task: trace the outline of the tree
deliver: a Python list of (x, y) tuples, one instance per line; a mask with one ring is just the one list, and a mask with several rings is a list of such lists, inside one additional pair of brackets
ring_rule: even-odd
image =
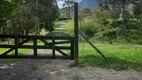
[[(58, 8), (54, 1), (52, 0), (21, 0), (22, 2), (17, 3), (17, 7), (15, 9), (12, 14), (12, 18), (10, 19), (11, 21), (11, 25), (13, 29), (14, 30), (11, 30), (13, 34), (24, 34), (26, 31), (26, 34), (35, 32), (36, 36), (42, 28), (44, 28), (49, 31), (52, 31), (53, 30), (54, 20), (59, 17), (59, 13)], [(17, 31), (18, 29), (19, 33), (15, 33), (14, 31)]]
[(108, 10), (113, 10), (111, 11), (115, 10), (119, 11), (117, 10), (122, 10), (120, 14), (122, 14), (122, 18), (123, 24), (121, 29), (122, 33), (123, 36), (125, 33), (125, 24), (127, 11), (126, 10), (129, 6), (130, 4), (134, 3), (135, 0), (98, 0), (100, 7), (104, 8)]
[(66, 14), (68, 19), (72, 18), (71, 17), (71, 13), (73, 9), (72, 9), (74, 2), (74, 0), (67, 0), (69, 1), (65, 1), (63, 5), (63, 10)]

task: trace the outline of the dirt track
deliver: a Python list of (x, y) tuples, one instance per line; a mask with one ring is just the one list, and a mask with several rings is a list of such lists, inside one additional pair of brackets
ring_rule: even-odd
[(0, 65), (0, 80), (142, 80), (142, 72), (137, 72), (133, 70), (127, 71), (117, 71), (110, 69), (104, 69), (96, 67), (90, 67), (90, 66), (83, 68), (70, 67), (70, 64), (74, 62), (70, 60), (22, 60), (22, 61), (14, 63), (7, 63), (1, 62)]

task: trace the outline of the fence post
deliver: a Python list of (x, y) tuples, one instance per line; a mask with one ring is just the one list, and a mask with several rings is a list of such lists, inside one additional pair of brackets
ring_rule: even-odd
[(34, 51), (34, 56), (37, 56), (37, 39), (33, 39)]
[(74, 59), (75, 49), (74, 37), (73, 39), (72, 37), (71, 42), (71, 57), (69, 58)]
[(52, 58), (55, 59), (55, 39), (56, 38), (52, 37), (52, 54), (53, 52)]
[(16, 34), (15, 39), (15, 56), (19, 55), (18, 54), (18, 39)]
[(79, 53), (78, 46), (78, 3), (76, 1), (74, 7), (75, 5), (74, 9), (75, 7), (74, 16), (74, 25), (75, 29), (74, 27), (75, 31), (74, 29), (75, 37), (75, 64), (78, 64), (79, 60), (79, 58), (78, 51)]

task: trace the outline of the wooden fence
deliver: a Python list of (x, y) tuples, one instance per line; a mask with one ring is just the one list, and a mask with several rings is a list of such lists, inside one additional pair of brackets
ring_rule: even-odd
[[(32, 59), (30, 58), (37, 59), (45, 59), (43, 58), (48, 59), (74, 59), (75, 49), (75, 39), (74, 37), (64, 36), (33, 36), (17, 35), (0, 35), (1, 40), (3, 38), (7, 38), (14, 39), (14, 43), (13, 45), (5, 44), (0, 44), (0, 48), (8, 48), (8, 50), (0, 55), (0, 58), (24, 58), (29, 59), (27, 58)], [(38, 52), (36, 51), (39, 49), (52, 49), (52, 56), (45, 55), (43, 56), (39, 56)], [(18, 49), (33, 49), (33, 55), (19, 55), (18, 53)], [(56, 56), (55, 53), (56, 55), (55, 51), (56, 51), (62, 54), (64, 56)], [(70, 44), (70, 46), (66, 46), (62, 45), (63, 46), (57, 46), (57, 44)], [(68, 54), (61, 50), (70, 50), (70, 54)], [(32, 42), (32, 45), (25, 45), (23, 44), (30, 42), (28, 41)], [(38, 41), (42, 42), (45, 44), (43, 45), (38, 45)], [(14, 51), (15, 51), (15, 54), (13, 55), (9, 55), (10, 51), (11, 52)], [(20, 39), (21, 39), (23, 40), (19, 42)], [(51, 40), (50, 41), (50, 42), (47, 41)]]

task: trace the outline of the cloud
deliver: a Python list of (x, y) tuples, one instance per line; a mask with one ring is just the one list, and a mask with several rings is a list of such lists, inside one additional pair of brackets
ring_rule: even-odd
[(57, 5), (58, 4), (59, 5), (63, 5), (64, 1), (58, 1)]
[[(60, 8), (64, 7), (63, 6), (63, 3), (68, 0), (56, 0), (59, 7)], [(73, 1), (81, 2), (83, 0), (75, 0)]]
[(57, 3), (60, 9), (61, 8), (62, 8), (64, 1), (58, 1)]

